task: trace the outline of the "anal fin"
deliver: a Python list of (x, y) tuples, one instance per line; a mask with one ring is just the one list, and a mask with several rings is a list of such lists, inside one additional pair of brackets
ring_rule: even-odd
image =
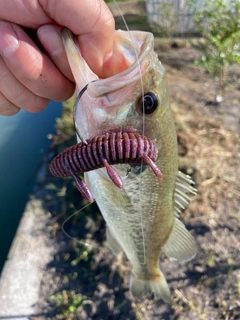
[(122, 250), (121, 246), (120, 245), (116, 239), (113, 235), (108, 225), (106, 228), (106, 238), (109, 246), (114, 255), (118, 255)]
[(196, 253), (196, 246), (194, 238), (181, 221), (177, 218), (175, 218), (174, 225), (170, 236), (167, 242), (163, 247), (163, 251), (172, 261), (176, 260), (180, 261), (189, 260), (195, 257)]

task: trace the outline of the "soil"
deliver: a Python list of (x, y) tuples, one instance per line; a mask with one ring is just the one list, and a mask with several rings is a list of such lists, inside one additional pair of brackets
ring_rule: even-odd
[[(129, 278), (131, 267), (124, 255), (113, 256), (105, 240), (105, 224), (95, 203), (83, 211), (75, 212), (87, 204), (81, 198), (71, 179), (56, 179), (48, 175), (44, 184), (37, 186), (33, 197), (42, 200), (43, 208), (49, 216), (45, 231), (49, 233), (49, 245), (53, 245), (55, 253), (50, 264), (46, 268), (42, 283), (39, 307), (45, 319), (159, 319), (169, 320), (202, 319), (214, 320), (218, 319), (231, 320), (240, 319), (240, 181), (240, 115), (239, 111), (240, 101), (240, 66), (234, 66), (229, 70), (228, 79), (224, 100), (220, 103), (215, 103), (216, 80), (193, 63), (200, 54), (190, 46), (187, 40), (176, 40), (170, 45), (164, 40), (155, 38), (156, 51), (167, 72), (171, 102), (177, 129), (179, 148), (179, 165), (181, 170), (191, 175), (199, 192), (191, 204), (181, 215), (181, 219), (194, 236), (198, 247), (197, 257), (186, 263), (170, 262), (163, 254), (161, 258), (161, 268), (165, 275), (172, 293), (172, 304), (169, 305), (150, 296), (134, 300), (129, 291)], [(63, 144), (54, 146), (54, 152), (73, 142), (72, 138)], [(65, 235), (61, 228), (64, 221), (73, 213), (76, 214), (64, 224), (64, 229), (70, 237)], [(93, 246), (82, 245), (87, 242)]]

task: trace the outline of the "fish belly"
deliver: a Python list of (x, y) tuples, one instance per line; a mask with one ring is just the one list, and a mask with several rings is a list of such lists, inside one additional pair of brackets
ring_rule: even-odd
[[(89, 172), (86, 175), (86, 181), (89, 186), (107, 224), (108, 232), (107, 231), (109, 245), (117, 254), (116, 243), (122, 248), (131, 263), (133, 268), (130, 283), (131, 290), (133, 295), (137, 296), (147, 291), (152, 291), (156, 293), (161, 287), (165, 288), (159, 294), (165, 301), (169, 301), (170, 293), (165, 279), (159, 268), (159, 257), (161, 249), (167, 240), (172, 230), (174, 218), (172, 198), (173, 200), (173, 188), (166, 185), (167, 181), (161, 181), (154, 175), (149, 167), (140, 168), (132, 168), (131, 172), (126, 176), (128, 166), (121, 165), (120, 173), (122, 176), (124, 184), (124, 190), (118, 188), (108, 179), (101, 173), (102, 169)], [(145, 287), (147, 282), (149, 288), (141, 288), (141, 282)], [(158, 289), (151, 288), (154, 284)], [(125, 172), (125, 177), (122, 173)]]

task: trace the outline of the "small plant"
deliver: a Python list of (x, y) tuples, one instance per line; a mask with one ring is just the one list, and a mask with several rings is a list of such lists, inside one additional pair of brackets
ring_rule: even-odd
[(79, 243), (76, 247), (75, 250), (76, 254), (76, 258), (71, 262), (72, 266), (76, 266), (78, 264), (82, 261), (89, 263), (91, 262), (91, 258), (93, 253), (92, 250), (92, 248), (90, 246)]
[(86, 297), (79, 293), (78, 294), (73, 291), (71, 291), (63, 290), (51, 296), (51, 300), (55, 303), (59, 311), (57, 318), (58, 319), (73, 319), (82, 308), (84, 305), (89, 304), (92, 302), (86, 298), (88, 297)]
[(200, 32), (204, 39), (197, 42), (197, 44), (191, 44), (197, 49), (203, 52), (202, 58), (197, 61), (197, 64), (203, 66), (210, 73), (218, 79), (218, 87), (216, 91), (216, 96), (215, 98), (216, 102), (221, 102), (226, 83), (226, 76), (229, 66), (235, 63), (240, 63), (240, 0), (214, 0), (210, 1), (206, 0), (188, 0), (188, 4), (192, 13), (193, 11), (195, 24), (199, 32)]

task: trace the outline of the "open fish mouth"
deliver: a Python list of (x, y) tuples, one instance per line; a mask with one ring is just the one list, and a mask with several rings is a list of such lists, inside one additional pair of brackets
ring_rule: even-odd
[(80, 142), (65, 150), (54, 158), (50, 165), (50, 171), (52, 175), (59, 177), (73, 176), (78, 189), (84, 198), (91, 202), (95, 201), (87, 185), (78, 175), (79, 174), (101, 168), (105, 168), (111, 180), (118, 188), (123, 189), (124, 185), (121, 177), (112, 165), (121, 164), (128, 164), (133, 167), (145, 165), (148, 165), (159, 179), (163, 178), (161, 171), (155, 163), (158, 156), (158, 150), (153, 141), (145, 136), (138, 134), (134, 128), (122, 128), (124, 129), (111, 130), (101, 135), (96, 136), (86, 141), (88, 143)]

